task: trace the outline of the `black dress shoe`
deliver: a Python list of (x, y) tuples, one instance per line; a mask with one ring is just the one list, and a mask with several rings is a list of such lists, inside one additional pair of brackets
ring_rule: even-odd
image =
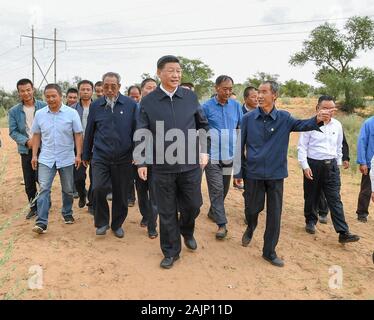
[(109, 225), (105, 225), (107, 226), (100, 227), (96, 229), (96, 235), (105, 235), (107, 230), (109, 229)]
[(86, 197), (84, 194), (83, 196), (79, 198), (78, 207), (81, 208), (85, 207), (86, 203)]
[(125, 233), (124, 232), (123, 228), (119, 227), (121, 228), (116, 229), (118, 230), (113, 230), (114, 235), (119, 238), (123, 238)]
[(167, 269), (170, 269), (173, 265), (173, 263), (179, 259), (179, 255), (177, 255), (173, 257), (164, 257), (160, 264), (160, 267)]
[(362, 215), (362, 213), (360, 216), (360, 213), (357, 217), (357, 220), (361, 222), (366, 223), (367, 221), (367, 216), (366, 215)]
[(247, 226), (247, 228), (244, 233), (242, 237), (242, 246), (247, 247), (251, 241), (253, 235), (253, 231), (252, 233), (251, 231)]
[(26, 215), (26, 219), (28, 220), (32, 218), (33, 217), (37, 216), (37, 211), (35, 210), (30, 210), (28, 214)]
[(196, 250), (197, 248), (197, 243), (194, 237), (192, 236), (193, 237), (185, 238), (184, 237), (184, 242), (187, 248), (191, 250)]
[(315, 234), (316, 231), (315, 224), (311, 222), (310, 222), (306, 224), (305, 229), (307, 233), (311, 234)]
[(352, 234), (348, 232), (344, 233), (340, 233), (339, 236), (339, 243), (344, 243), (355, 242), (360, 240), (360, 237), (356, 235)]
[(262, 257), (267, 261), (271, 263), (273, 265), (278, 267), (282, 267), (284, 266), (284, 262), (280, 258), (276, 257), (272, 259), (267, 257), (263, 255)]

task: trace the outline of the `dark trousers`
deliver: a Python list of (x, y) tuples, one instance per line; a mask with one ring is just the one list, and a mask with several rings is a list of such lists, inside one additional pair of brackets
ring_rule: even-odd
[(83, 198), (85, 195), (86, 197), (87, 191), (85, 186), (86, 176), (86, 167), (82, 165), (78, 168), (79, 169), (74, 168), (74, 181), (75, 187), (78, 193), (80, 198)]
[(329, 211), (327, 201), (325, 196), (322, 190), (321, 191), (317, 206), (317, 211), (320, 216), (327, 216)]
[(157, 207), (155, 203), (155, 197), (154, 190), (152, 182), (152, 169), (149, 165), (147, 172), (147, 180), (145, 181), (140, 178), (137, 172), (137, 168), (135, 167), (136, 172), (135, 175), (136, 186), (138, 201), (139, 210), (142, 216), (142, 221), (146, 222), (148, 227), (148, 231), (155, 231), (157, 224)]
[(318, 222), (317, 205), (321, 195), (321, 190), (324, 192), (329, 209), (330, 207), (332, 221), (336, 232), (348, 232), (348, 226), (345, 220), (343, 206), (340, 195), (340, 188), (341, 184), (340, 177), (340, 172), (336, 160), (314, 160), (308, 158), (308, 163), (313, 173), (313, 180), (307, 179), (304, 175), (304, 214), (306, 223), (312, 223), (316, 224)]
[(372, 193), (371, 187), (370, 174), (369, 176), (370, 168), (369, 171), (367, 175), (362, 175), (361, 182), (360, 191), (358, 199), (358, 203), (356, 213), (361, 216), (368, 216), (369, 213), (368, 210), (371, 198), (371, 191)]
[[(21, 161), (24, 181), (25, 183), (25, 189), (28, 199), (30, 203), (35, 197), (37, 193), (37, 187), (36, 185), (38, 181), (37, 178), (37, 171), (34, 171), (31, 165), (32, 155), (32, 149), (31, 151), (30, 149), (28, 154), (21, 154)], [(37, 202), (35, 201), (33, 207), (32, 205), (31, 210), (36, 211), (37, 209)]]
[[(178, 255), (181, 250), (181, 235), (188, 238), (193, 236), (195, 224), (195, 220), (199, 214), (202, 203), (201, 182), (202, 172), (200, 167), (189, 171), (178, 173), (165, 173), (153, 172), (152, 183), (155, 188), (155, 198), (160, 221), (160, 241), (161, 249), (165, 257), (172, 257)], [(177, 202), (180, 215), (178, 219)]]
[(136, 201), (135, 190), (135, 186), (137, 174), (137, 168), (134, 164), (133, 167), (131, 179), (129, 182), (128, 195), (128, 201), (134, 202)]
[(263, 255), (273, 260), (277, 255), (275, 249), (279, 239), (281, 219), (283, 196), (283, 189), (284, 179), (276, 180), (258, 180), (246, 179), (245, 188), (245, 214), (248, 225), (248, 229), (252, 235), (257, 226), (259, 213), (265, 208), (265, 194), (266, 196), (266, 225), (264, 237)]
[(121, 227), (127, 216), (128, 208), (127, 196), (128, 192), (129, 180), (132, 174), (132, 165), (127, 163), (115, 164), (111, 164), (95, 161), (90, 162), (92, 166), (93, 182), (92, 180), (93, 188), (93, 204), (95, 227), (102, 227), (109, 224), (109, 206), (106, 197), (112, 188), (112, 217), (111, 226), (112, 230), (116, 230)]
[(227, 224), (227, 220), (225, 211), (224, 202), (230, 187), (231, 176), (233, 163), (231, 162), (226, 164), (221, 161), (218, 163), (211, 163), (210, 160), (205, 169), (210, 201), (211, 205), (209, 209), (210, 215), (214, 215), (213, 216), (217, 225), (223, 225)]

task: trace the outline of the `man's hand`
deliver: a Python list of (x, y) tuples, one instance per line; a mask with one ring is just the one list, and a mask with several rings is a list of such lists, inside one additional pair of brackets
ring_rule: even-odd
[(79, 156), (78, 154), (75, 158), (75, 168), (78, 169), (79, 169), (79, 166), (80, 168), (82, 162), (80, 154)]
[(241, 186), (243, 185), (243, 179), (238, 179), (234, 178), (234, 185)]
[(89, 165), (90, 161), (88, 160), (83, 160), (82, 163), (84, 167), (85, 165), (86, 169)]
[(374, 203), (374, 192), (372, 192), (371, 195), (371, 199)]
[(26, 145), (28, 149), (32, 149), (32, 139), (28, 139), (30, 140), (27, 140)]
[(32, 169), (36, 171), (38, 166), (38, 158), (37, 156), (33, 156), (31, 161)]
[(209, 159), (209, 154), (201, 153), (200, 156), (199, 160), (200, 162), (200, 166), (203, 171), (204, 169), (208, 163)]
[(142, 168), (138, 168), (138, 174), (140, 178), (141, 179), (145, 181), (147, 181), (147, 167), (140, 167)]
[(305, 177), (310, 180), (313, 180), (313, 174), (311, 169), (309, 168), (303, 170), (304, 172)]
[(344, 169), (348, 169), (350, 164), (349, 165), (349, 161), (345, 160), (347, 161), (343, 161), (343, 167)]
[(333, 112), (337, 110), (335, 107), (334, 109), (330, 109), (328, 110), (322, 109), (318, 111), (317, 116), (317, 123), (322, 122), (326, 122), (330, 121), (331, 117), (333, 113)]
[(367, 175), (368, 173), (368, 169), (367, 165), (360, 165), (359, 168), (360, 172), (364, 175)]

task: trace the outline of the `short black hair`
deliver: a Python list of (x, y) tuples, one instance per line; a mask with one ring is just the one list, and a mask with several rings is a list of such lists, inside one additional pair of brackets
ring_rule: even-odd
[(66, 93), (67, 96), (69, 93), (76, 93), (78, 96), (78, 90), (75, 88), (71, 88), (73, 87), (69, 88), (68, 89)]
[(190, 82), (184, 82), (179, 85), (181, 86), (185, 86), (191, 89), (194, 88), (194, 84)]
[(17, 82), (16, 87), (18, 91), (18, 87), (22, 85), (30, 84), (33, 89), (33, 84), (31, 80), (26, 78), (22, 78), (24, 79), (21, 79)]
[(138, 90), (139, 94), (141, 94), (141, 90), (139, 86), (135, 85), (133, 85), (129, 87), (127, 91), (127, 95), (129, 96), (132, 89), (136, 88)]
[(44, 93), (47, 91), (45, 90), (53, 89), (57, 91), (60, 96), (62, 96), (62, 91), (61, 87), (58, 84), (52, 83), (49, 84), (48, 83), (44, 89)]
[(164, 66), (168, 63), (176, 63), (180, 64), (180, 63), (179, 59), (175, 56), (171, 55), (164, 55), (166, 56), (162, 56), (157, 62), (157, 69), (159, 70), (163, 69)]
[(318, 105), (322, 103), (324, 101), (333, 101), (335, 104), (335, 99), (331, 96), (327, 95), (323, 95), (319, 97), (318, 101)]
[(225, 75), (221, 75), (218, 77), (217, 78), (215, 82), (216, 86), (220, 85), (223, 82), (229, 80), (232, 82), (233, 85), (234, 83), (233, 79), (229, 76)]
[(94, 87), (99, 86), (103, 86), (103, 82), (101, 81), (97, 81), (94, 85)]
[(140, 88), (143, 89), (145, 85), (149, 82), (155, 82), (157, 85), (157, 81), (155, 79), (151, 78), (148, 78), (144, 79), (141, 83)]
[(255, 90), (253, 91), (258, 91), (258, 89), (256, 87), (252, 86), (248, 86), (244, 89), (243, 96), (245, 100), (249, 95), (250, 91)]
[(79, 91), (81, 85), (84, 84), (89, 84), (91, 87), (93, 91), (94, 87), (93, 82), (92, 82), (89, 80), (82, 80), (80, 81), (79, 81), (77, 85)]

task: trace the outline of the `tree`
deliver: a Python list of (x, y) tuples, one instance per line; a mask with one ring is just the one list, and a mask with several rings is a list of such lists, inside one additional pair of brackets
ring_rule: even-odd
[(294, 54), (289, 61), (292, 66), (303, 65), (308, 62), (314, 62), (319, 69), (316, 78), (318, 80), (335, 91), (335, 94), (344, 94), (345, 100), (343, 107), (346, 111), (352, 112), (353, 108), (357, 106), (359, 87), (357, 83), (357, 70), (353, 68), (350, 64), (357, 56), (360, 51), (366, 51), (374, 48), (374, 22), (368, 17), (351, 17), (345, 24), (345, 33), (340, 32), (335, 25), (326, 23), (314, 29), (311, 33), (308, 40), (304, 41), (302, 51)]
[(182, 68), (182, 82), (189, 82), (194, 84), (194, 88), (195, 92), (200, 100), (204, 96), (209, 93), (213, 86), (213, 82), (210, 80), (214, 75), (213, 70), (207, 65), (198, 59), (190, 59), (183, 57), (179, 56), (180, 63)]
[(256, 74), (251, 77), (247, 78), (245, 85), (250, 86), (248, 85), (258, 88), (260, 84), (264, 82), (265, 81), (270, 81), (268, 80), (277, 81), (279, 77), (279, 75), (277, 74), (270, 74), (263, 72), (257, 72)]
[(284, 96), (291, 97), (305, 97), (310, 93), (313, 91), (313, 87), (307, 84), (296, 80), (292, 79), (287, 81), (282, 85), (282, 93)]

